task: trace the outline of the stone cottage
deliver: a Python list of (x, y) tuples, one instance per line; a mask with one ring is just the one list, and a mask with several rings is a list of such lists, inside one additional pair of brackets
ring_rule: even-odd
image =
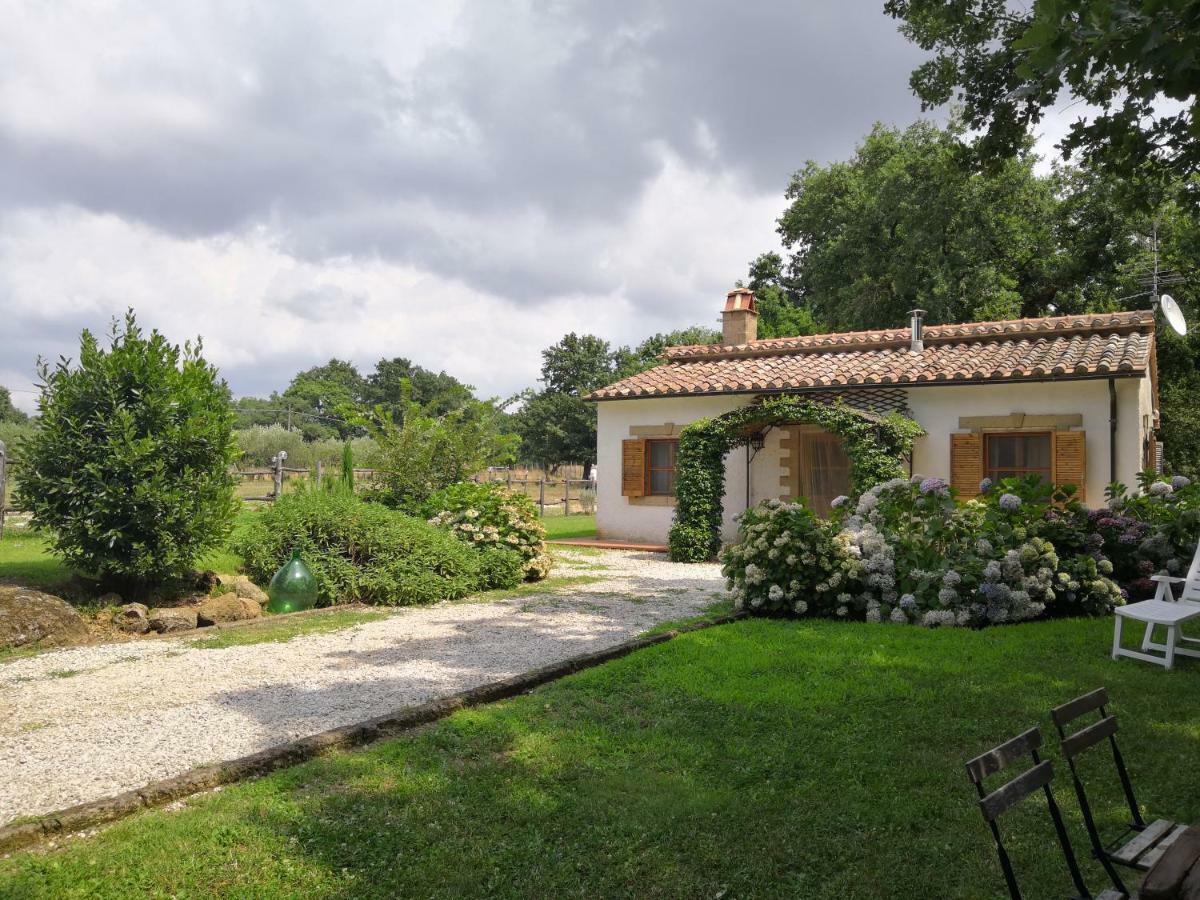
[[(964, 498), (977, 494), (981, 480), (1036, 472), (1055, 484), (1076, 484), (1085, 501), (1102, 503), (1106, 485), (1115, 479), (1132, 484), (1139, 470), (1156, 464), (1157, 401), (1154, 314), (1143, 311), (926, 326), (918, 309), (906, 328), (758, 340), (756, 299), (748, 289), (736, 289), (726, 296), (721, 344), (668, 347), (660, 365), (592, 393), (598, 411), (598, 533), (603, 538), (664, 544), (673, 519), (675, 468), (679, 434), (688, 423), (782, 394), (849, 405), (871, 416), (897, 411), (923, 426), (908, 465), (911, 472), (947, 478)], [(850, 464), (838, 437), (815, 426), (784, 422), (770, 425), (726, 456), (723, 537), (735, 536), (734, 515), (766, 498), (804, 498), (821, 514), (838, 494), (848, 493)]]

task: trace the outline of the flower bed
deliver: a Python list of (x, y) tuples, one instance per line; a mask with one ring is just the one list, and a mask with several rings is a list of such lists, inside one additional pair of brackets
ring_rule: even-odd
[(1108, 509), (1086, 510), (1071, 489), (1055, 490), (1035, 477), (982, 484), (980, 497), (961, 504), (942, 478), (890, 479), (864, 492), (856, 502), (838, 497), (832, 519), (822, 521), (802, 504), (772, 500), (746, 512), (740, 520), (739, 542), (722, 550), (723, 570), (736, 605), (754, 613), (830, 616), (925, 626), (981, 626), (1058, 615), (1103, 615), (1132, 596), (1138, 599), (1154, 589), (1148, 576), (1160, 570), (1179, 575), (1188, 566), (1200, 529), (1200, 488), (1179, 476), (1172, 482), (1143, 478), (1141, 493), (1131, 497), (1123, 485), (1113, 485)]

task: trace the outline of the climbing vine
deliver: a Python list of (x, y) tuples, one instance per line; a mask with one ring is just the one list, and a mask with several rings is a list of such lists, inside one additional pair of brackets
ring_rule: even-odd
[(700, 561), (713, 558), (719, 548), (725, 478), (725, 457), (732, 448), (745, 444), (752, 432), (765, 425), (780, 423), (814, 424), (840, 437), (851, 465), (851, 490), (857, 495), (878, 483), (905, 475), (904, 458), (911, 454), (914, 439), (923, 432), (919, 424), (894, 412), (878, 419), (839, 402), (831, 404), (786, 398), (770, 399), (711, 418), (697, 420), (681, 431), (676, 468), (676, 513), (669, 540), (671, 558), (677, 561)]

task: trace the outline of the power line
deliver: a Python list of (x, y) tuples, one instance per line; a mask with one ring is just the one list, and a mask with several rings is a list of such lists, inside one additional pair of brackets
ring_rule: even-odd
[(348, 424), (347, 420), (343, 418), (326, 416), (303, 412), (288, 408), (244, 407), (235, 407), (235, 412), (251, 414), (253, 413), (268, 412), (284, 413), (301, 417), (342, 424)]

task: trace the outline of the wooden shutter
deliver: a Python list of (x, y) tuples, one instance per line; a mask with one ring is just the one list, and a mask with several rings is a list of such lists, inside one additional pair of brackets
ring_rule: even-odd
[(979, 486), (984, 476), (984, 459), (982, 434), (977, 433), (951, 433), (951, 485), (957, 489), (958, 496), (963, 499), (973, 498), (980, 493)]
[(642, 497), (645, 493), (645, 471), (646, 441), (642, 439), (623, 440), (622, 449), (622, 495), (626, 497)]
[(1076, 496), (1081, 500), (1085, 500), (1086, 474), (1085, 441), (1085, 431), (1055, 431), (1053, 441), (1053, 461), (1054, 471), (1053, 480), (1057, 486), (1074, 485), (1078, 488)]

